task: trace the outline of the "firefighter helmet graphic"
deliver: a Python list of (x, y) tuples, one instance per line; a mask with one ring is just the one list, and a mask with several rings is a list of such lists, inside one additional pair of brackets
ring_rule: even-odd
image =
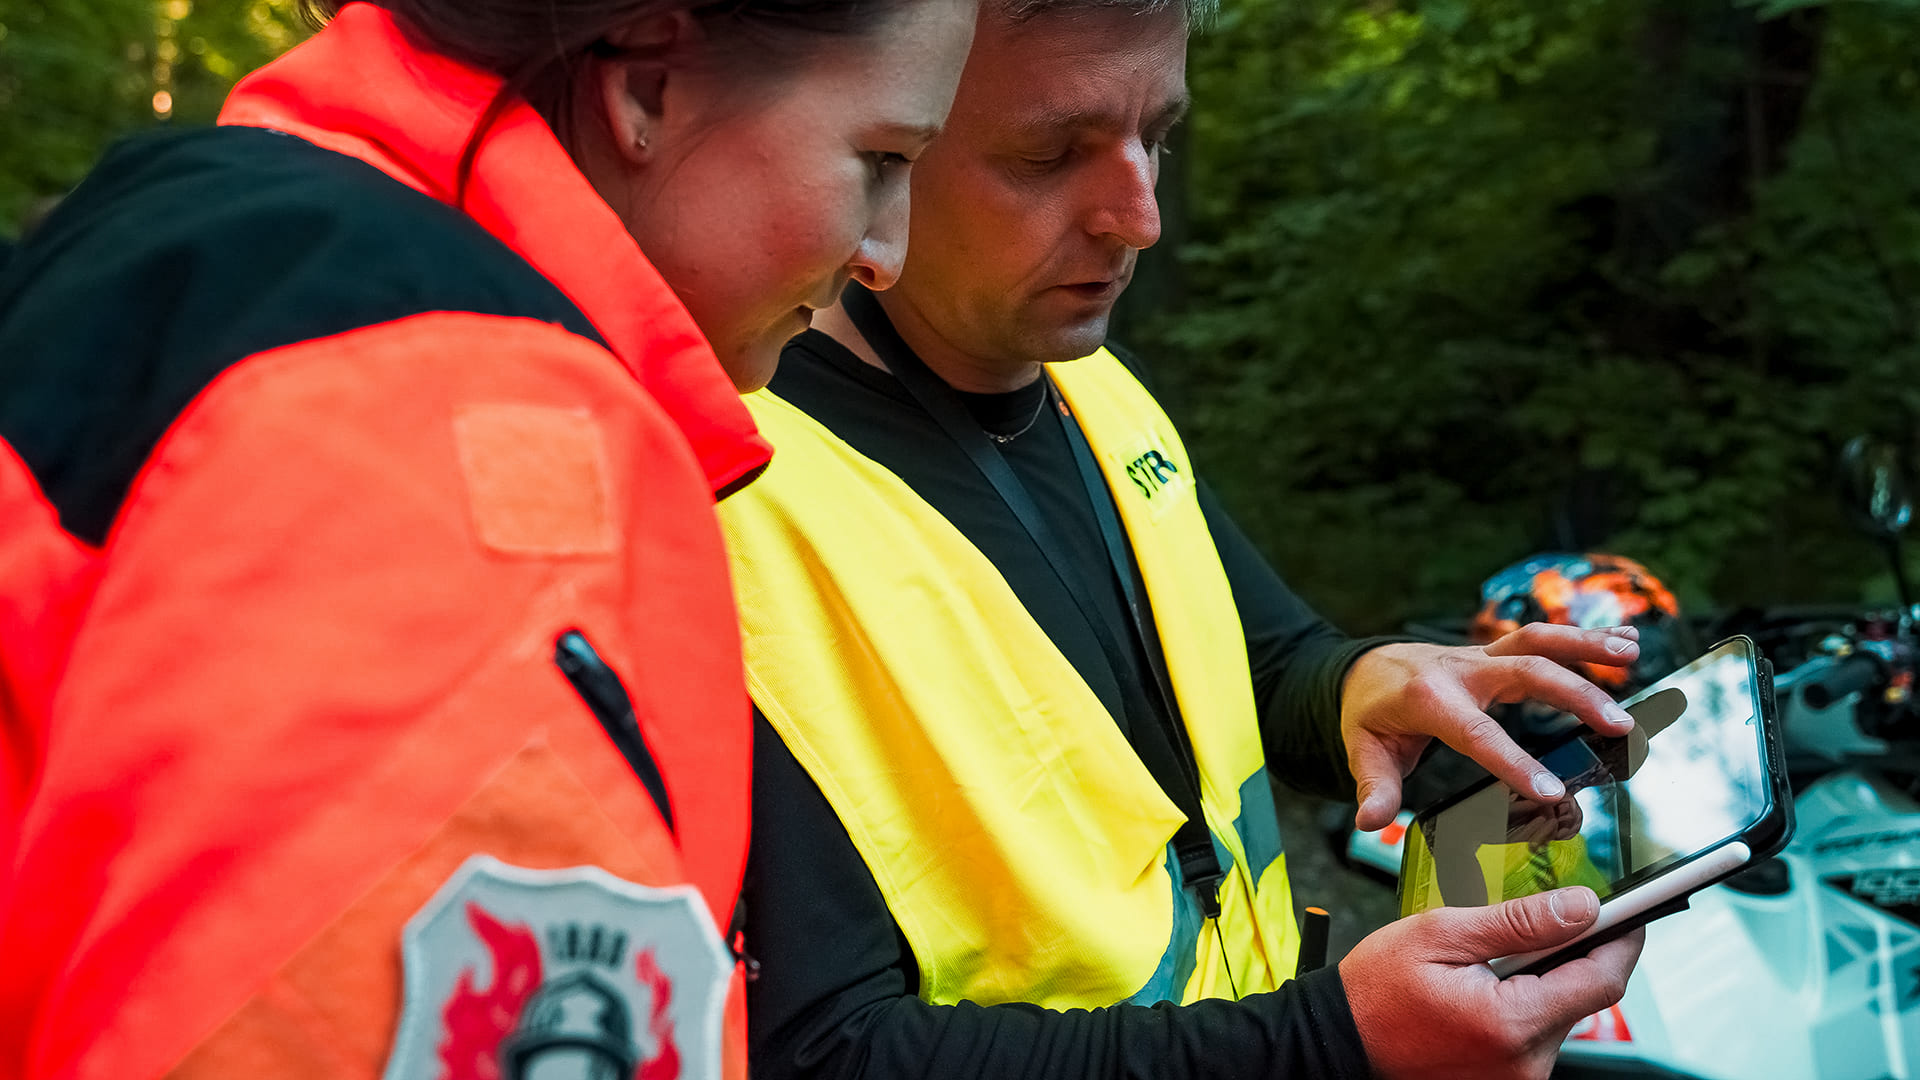
[(406, 988), (402, 1017), (386, 1080), (718, 1080), (721, 1015), (731, 962), (698, 891), (687, 885), (663, 890), (625, 882), (595, 867), (533, 872), (475, 855), (408, 924), (403, 936)]
[(620, 995), (590, 974), (581, 971), (550, 982), (537, 991), (520, 1016), (519, 1024), (504, 1046), (502, 1055), (508, 1080), (525, 1080), (548, 1070), (539, 1066), (564, 1063), (574, 1066), (568, 1071), (591, 1080), (628, 1080), (636, 1063), (628, 1008)]

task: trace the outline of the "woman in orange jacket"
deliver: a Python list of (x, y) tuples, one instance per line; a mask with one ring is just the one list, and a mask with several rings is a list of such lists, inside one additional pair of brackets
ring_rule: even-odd
[(972, 0), (740, 0), (695, 7), (664, 0), (389, 0), (345, 6), (319, 0), (325, 30), (237, 86), (215, 129), (143, 136), (120, 147), (0, 271), (0, 951), (0, 1076), (528, 1076), (561, 1062), (655, 1080), (742, 1071), (731, 924), (746, 847), (750, 737), (732, 603), (711, 502), (757, 475), (769, 454), (735, 395), (766, 381), (780, 346), (852, 278), (884, 288), (905, 246), (908, 165), (944, 119), (973, 28)]

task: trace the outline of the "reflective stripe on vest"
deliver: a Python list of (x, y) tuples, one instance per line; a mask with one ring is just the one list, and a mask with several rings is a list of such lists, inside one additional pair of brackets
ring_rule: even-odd
[(1280, 839), (1259, 737), (1241, 623), (1195, 494), (1191, 465), (1169, 420), (1121, 363), (1105, 352), (1050, 369), (1100, 461), (1141, 569), (1201, 776), (1202, 804), (1227, 875), (1218, 927), (1204, 924), (1189, 892), (1182, 889), (1169, 844), (1182, 819), (1098, 699), (982, 553), (892, 472), (858, 453), (795, 407), (764, 391), (748, 401), (779, 453), (761, 481), (720, 506), (734, 564), (752, 696), (837, 812), (919, 960), (921, 996), (932, 1003), (1021, 1001), (1065, 1009), (1268, 991), (1291, 975), (1298, 949)]

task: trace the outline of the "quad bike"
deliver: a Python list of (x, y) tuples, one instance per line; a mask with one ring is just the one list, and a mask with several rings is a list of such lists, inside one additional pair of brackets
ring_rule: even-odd
[[(1622, 1002), (1578, 1024), (1563, 1045), (1555, 1076), (1575, 1080), (1620, 1077), (1696, 1080), (1888, 1080), (1920, 1077), (1920, 704), (1914, 696), (1920, 614), (1900, 563), (1899, 538), (1913, 514), (1905, 478), (1892, 451), (1856, 439), (1843, 456), (1842, 480), (1855, 515), (1890, 553), (1901, 605), (1892, 611), (1750, 611), (1718, 619), (1699, 636), (1747, 632), (1771, 658), (1795, 795), (1796, 836), (1782, 853), (1692, 897), (1690, 909), (1649, 925), (1646, 946)], [(1376, 835), (1345, 830), (1338, 838), (1347, 862), (1386, 878), (1397, 874), (1409, 811)]]

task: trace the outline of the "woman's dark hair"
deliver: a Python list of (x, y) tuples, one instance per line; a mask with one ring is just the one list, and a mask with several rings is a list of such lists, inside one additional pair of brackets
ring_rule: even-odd
[[(475, 128), (458, 171), (463, 192), (482, 137), (516, 96), (525, 98), (566, 143), (575, 64), (604, 48), (607, 37), (638, 19), (679, 10), (688, 11), (721, 46), (735, 52), (743, 70), (766, 70), (771, 63), (798, 55), (823, 38), (868, 33), (913, 0), (369, 0), (392, 13), (403, 28), (425, 48), (503, 77), (506, 82)], [(333, 17), (349, 0), (297, 0), (302, 15), (316, 27)]]

